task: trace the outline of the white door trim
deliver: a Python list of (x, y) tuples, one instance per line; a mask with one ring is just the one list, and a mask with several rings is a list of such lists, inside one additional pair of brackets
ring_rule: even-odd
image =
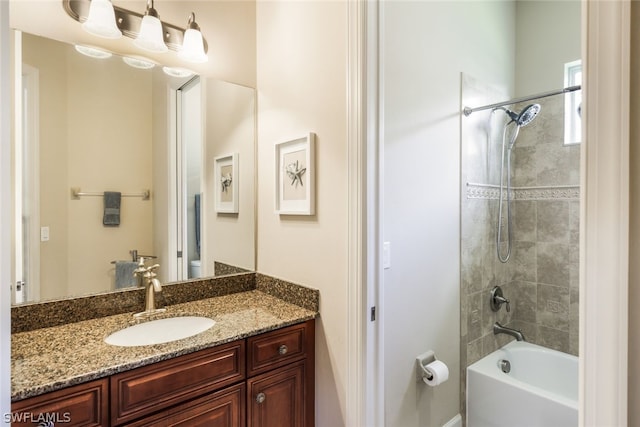
[[(10, 325), (11, 293), (10, 289), (11, 273), (11, 213), (9, 209), (0, 209), (0, 413), (5, 414), (10, 412), (11, 368), (10, 360), (11, 354)], [(9, 20), (9, 2), (0, 1), (0, 206), (11, 206), (11, 146), (10, 142), (11, 134), (11, 91), (10, 54), (11, 50)], [(9, 425), (3, 418), (0, 422)]]
[(363, 383), (365, 376), (364, 363), (365, 359), (364, 342), (366, 327), (365, 311), (366, 307), (366, 295), (364, 271), (366, 265), (364, 241), (363, 219), (365, 206), (364, 193), (364, 153), (366, 119), (363, 111), (365, 64), (365, 56), (363, 50), (364, 37), (363, 32), (365, 27), (364, 16), (366, 6), (364, 2), (350, 1), (348, 5), (348, 110), (347, 114), (348, 126), (348, 246), (348, 291), (347, 316), (348, 320), (347, 343), (348, 370), (346, 404), (346, 425), (363, 425), (365, 404)]
[[(348, 378), (346, 402), (346, 426), (382, 426), (384, 421), (383, 379), (381, 341), (381, 322), (378, 291), (381, 243), (380, 223), (380, 184), (381, 174), (378, 135), (378, 1), (348, 1), (348, 206), (349, 217), (348, 242)], [(376, 309), (376, 320), (372, 320), (372, 307)]]
[(583, 123), (586, 139), (582, 152), (582, 175), (581, 220), (580, 349), (580, 426), (610, 426), (623, 427), (627, 425), (628, 282), (629, 198), (629, 172), (630, 4), (628, 0), (614, 1), (583, 1), (583, 20), (584, 94)]
[[(22, 81), (16, 80), (16, 86), (22, 89), (20, 95), (27, 105), (21, 104), (19, 115), (16, 106), (16, 116), (20, 115), (20, 122), (15, 121), (16, 131), (19, 127), (23, 128), (20, 134), (20, 140), (15, 139), (16, 144), (26, 145), (26, 149), (22, 148), (22, 152), (27, 154), (22, 159), (28, 172), (26, 196), (30, 198), (27, 216), (29, 220), (28, 227), (29, 231), (28, 256), (29, 263), (26, 287), (22, 294), (27, 299), (22, 302), (35, 301), (40, 301), (40, 258), (41, 246), (40, 229), (41, 225), (40, 218), (40, 173), (39, 112), (39, 70), (26, 64), (20, 64)], [(15, 200), (16, 207), (23, 204), (24, 192), (16, 190), (16, 194), (20, 194), (20, 198)], [(20, 258), (20, 270), (24, 264), (23, 258), (16, 252), (16, 258)], [(15, 176), (19, 173), (24, 177), (24, 169), (20, 173), (16, 166)], [(20, 222), (25, 214), (22, 210)], [(21, 184), (24, 189), (25, 182)], [(19, 65), (16, 64), (16, 72)], [(22, 239), (17, 238), (16, 242)], [(20, 250), (24, 252), (24, 247)], [(24, 277), (24, 271), (21, 276)]]

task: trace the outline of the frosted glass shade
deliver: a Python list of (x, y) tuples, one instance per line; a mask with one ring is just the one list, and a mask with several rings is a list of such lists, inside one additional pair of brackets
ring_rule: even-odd
[(164, 42), (164, 36), (161, 21), (156, 17), (149, 15), (145, 15), (142, 20), (138, 36), (134, 41), (134, 45), (142, 49), (152, 52), (159, 53), (163, 53), (168, 51), (168, 48)]
[(75, 50), (84, 55), (92, 58), (101, 59), (106, 59), (111, 57), (112, 53), (104, 50), (88, 46), (80, 45), (75, 45)]
[(142, 69), (149, 69), (154, 68), (156, 64), (148, 60), (139, 58), (131, 57), (126, 57), (126, 56), (122, 58), (125, 63), (130, 66), (135, 68)]
[(178, 54), (179, 58), (189, 62), (198, 63), (203, 63), (208, 61), (208, 58), (204, 50), (204, 45), (202, 35), (200, 31), (195, 29), (189, 28), (184, 32), (183, 44), (181, 49)]
[(82, 28), (91, 34), (105, 38), (114, 39), (120, 38), (122, 34), (116, 23), (115, 14), (111, 1), (107, 0), (92, 0), (90, 4), (89, 14), (86, 21), (82, 24)]

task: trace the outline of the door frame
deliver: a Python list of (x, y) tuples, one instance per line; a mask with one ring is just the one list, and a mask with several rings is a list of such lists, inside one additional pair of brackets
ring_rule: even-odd
[(346, 426), (384, 426), (384, 370), (383, 333), (382, 329), (384, 314), (380, 309), (379, 290), (382, 274), (381, 254), (382, 242), (381, 226), (382, 222), (382, 146), (379, 142), (380, 123), (379, 118), (379, 46), (378, 42), (379, 26), (379, 1), (351, 1), (347, 3), (348, 27), (348, 87), (348, 111), (347, 115), (348, 141), (348, 310), (347, 350), (348, 368), (346, 402)]
[(628, 406), (627, 376), (628, 372), (629, 222), (629, 193), (630, 171), (629, 159), (630, 27), (631, 20), (630, 2), (626, 0), (612, 2), (582, 0), (582, 34), (584, 83), (583, 88), (583, 139), (581, 184), (580, 277), (580, 426), (627, 426)]
[[(19, 101), (16, 97), (16, 104), (20, 101), (20, 113), (16, 113), (16, 135), (14, 136), (17, 148), (18, 144), (27, 146), (28, 158), (22, 157), (22, 164), (27, 160), (28, 178), (28, 194), (30, 198), (30, 206), (28, 227), (29, 231), (28, 253), (29, 263), (26, 286), (23, 291), (24, 302), (40, 301), (40, 252), (41, 248), (40, 223), (40, 201), (39, 120), (39, 69), (25, 64), (16, 64), (16, 68), (21, 67), (22, 82), (16, 81), (16, 88), (22, 86), (21, 97)], [(21, 210), (21, 217), (24, 217), (24, 212), (20, 206), (23, 201), (18, 199), (18, 194), (22, 200), (24, 194), (16, 190), (15, 208)], [(19, 275), (18, 263), (24, 265), (22, 261), (18, 262), (18, 258), (22, 258), (16, 249), (16, 276), (15, 285)], [(20, 239), (17, 229), (25, 224), (17, 225), (21, 218), (16, 216), (16, 248)], [(25, 176), (21, 166), (16, 164), (16, 175)], [(20, 274), (24, 279), (24, 270)], [(21, 185), (24, 189), (24, 180)], [(19, 167), (22, 172), (17, 172)], [(16, 41), (16, 49), (19, 43)], [(21, 252), (25, 251), (23, 246)], [(17, 129), (20, 123), (20, 130)], [(23, 102), (26, 97), (26, 103)]]

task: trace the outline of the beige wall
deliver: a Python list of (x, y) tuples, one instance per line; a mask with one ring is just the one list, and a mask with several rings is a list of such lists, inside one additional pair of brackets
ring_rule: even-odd
[[(210, 213), (202, 217), (204, 233), (203, 240), (206, 245), (206, 275), (214, 275), (214, 261), (251, 270), (255, 269), (255, 174), (256, 167), (255, 156), (255, 90), (253, 89), (210, 79), (206, 79), (205, 86), (207, 103), (205, 108), (206, 126), (204, 157), (204, 170), (207, 190), (203, 197), (203, 211)], [(238, 170), (239, 199), (238, 213), (215, 213), (215, 195), (219, 188), (214, 177), (215, 157), (238, 153)]]
[(153, 101), (151, 110), (152, 130), (152, 183), (154, 191), (151, 202), (152, 206), (154, 246), (152, 255), (156, 255), (159, 264), (158, 275), (164, 282), (175, 273), (176, 266), (170, 266), (167, 260), (172, 259), (169, 254), (171, 235), (171, 230), (166, 224), (175, 223), (175, 209), (171, 209), (171, 188), (175, 179), (169, 171), (172, 160), (172, 148), (169, 135), (176, 134), (172, 124), (167, 118), (169, 114), (169, 88), (167, 88), (166, 79), (163, 72), (156, 70), (153, 76), (152, 95)]
[(44, 242), (40, 245), (41, 257), (41, 284), (40, 297), (45, 300), (66, 294), (68, 281), (67, 260), (69, 255), (67, 238), (68, 228), (67, 216), (69, 193), (67, 186), (68, 158), (67, 106), (67, 81), (68, 63), (59, 59), (65, 57), (68, 46), (41, 38), (23, 34), (23, 63), (39, 70), (39, 100), (40, 105), (39, 116), (40, 130), (39, 134), (40, 156), (40, 200), (41, 204), (40, 221), (43, 226), (49, 226), (52, 234), (49, 242)]
[[(321, 427), (339, 427), (345, 425), (345, 403), (347, 352), (347, 201), (346, 56), (347, 2), (309, 2), (271, 1), (257, 3), (258, 163), (258, 271), (320, 289), (321, 303), (316, 336), (316, 426)], [(316, 133), (316, 212), (314, 216), (279, 216), (274, 211), (274, 144), (301, 137), (309, 132)]]
[[(69, 47), (67, 58), (67, 131), (67, 188), (76, 187), (89, 192), (118, 191), (124, 193), (140, 193), (144, 189), (153, 190), (151, 179), (152, 153), (151, 134), (152, 70), (135, 70), (114, 57), (107, 61), (88, 60)], [(122, 197), (120, 225), (116, 227), (104, 227), (102, 221), (104, 204), (102, 197), (83, 197), (79, 200), (71, 200), (68, 196), (64, 199), (68, 207), (68, 226), (67, 235), (69, 246), (67, 265), (69, 277), (68, 295), (86, 294), (114, 288), (114, 266), (111, 261), (129, 259), (129, 250), (136, 249), (141, 254), (153, 253), (152, 204), (139, 197)]]
[(636, 326), (640, 324), (640, 311), (638, 307), (640, 303), (640, 182), (640, 130), (640, 80), (636, 77), (640, 75), (640, 57), (639, 53), (640, 44), (640, 5), (634, 0), (631, 4), (631, 58), (630, 133), (630, 231), (629, 240), (630, 244), (629, 275), (629, 351), (628, 357), (629, 369), (628, 407), (629, 413), (628, 426), (640, 426), (640, 363), (640, 334)]

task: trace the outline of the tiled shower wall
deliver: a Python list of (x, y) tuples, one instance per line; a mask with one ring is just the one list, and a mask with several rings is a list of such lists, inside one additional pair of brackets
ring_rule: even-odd
[[(513, 244), (510, 260), (504, 264), (497, 259), (495, 234), (497, 219), (502, 132), (506, 116), (503, 112), (481, 111), (462, 118), (461, 241), (461, 364), (463, 403), (466, 378), (466, 367), (513, 339), (505, 335), (493, 336), (492, 327), (495, 321), (522, 330), (527, 341), (574, 354), (578, 351), (578, 271), (580, 145), (564, 146), (564, 96), (554, 96), (535, 100), (543, 107), (535, 120), (521, 129), (512, 154), (512, 188)], [(462, 75), (463, 105), (477, 106), (508, 99), (504, 94), (468, 76)], [(492, 312), (489, 305), (489, 292), (496, 285), (501, 286), (504, 294), (511, 302), (511, 311), (507, 313), (504, 305), (498, 313)], [(520, 111), (525, 105), (510, 106), (515, 111)]]

